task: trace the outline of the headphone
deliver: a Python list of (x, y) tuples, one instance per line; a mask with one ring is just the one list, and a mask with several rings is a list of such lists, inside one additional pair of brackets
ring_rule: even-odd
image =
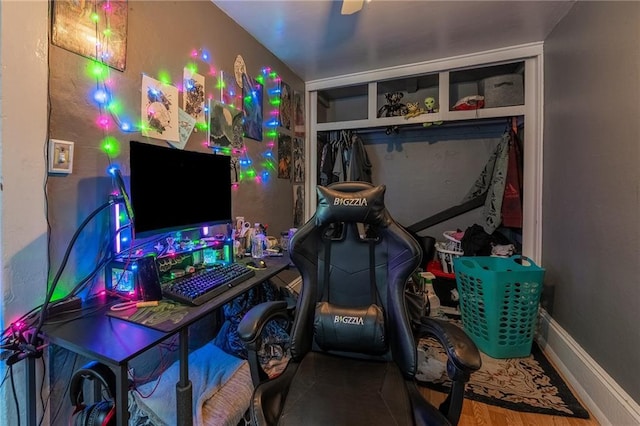
[[(116, 385), (116, 380), (115, 375), (109, 367), (96, 361), (91, 361), (75, 372), (71, 379), (70, 386), (70, 396), (72, 405), (75, 407), (74, 414), (77, 415), (74, 422), (75, 426), (116, 426), (114, 398)], [(109, 400), (102, 400), (86, 407), (84, 403), (83, 387), (85, 379), (92, 380), (97, 380), (106, 391)]]

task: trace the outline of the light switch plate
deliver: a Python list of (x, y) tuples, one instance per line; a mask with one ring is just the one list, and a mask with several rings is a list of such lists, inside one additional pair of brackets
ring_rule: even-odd
[(50, 139), (49, 143), (48, 162), (48, 169), (49, 173), (68, 174), (72, 173), (73, 166), (74, 146), (74, 142), (55, 139)]

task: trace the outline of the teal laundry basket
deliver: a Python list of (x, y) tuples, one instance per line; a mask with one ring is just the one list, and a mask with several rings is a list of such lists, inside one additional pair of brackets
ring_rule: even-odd
[(522, 256), (513, 256), (508, 258), (480, 256), (476, 257), (464, 257), (454, 258), (454, 267), (456, 275), (456, 282), (460, 298), (460, 310), (464, 329), (482, 352), (494, 358), (511, 358), (524, 357), (530, 354), (538, 318), (538, 309), (543, 285), (544, 269), (539, 267), (529, 258)]

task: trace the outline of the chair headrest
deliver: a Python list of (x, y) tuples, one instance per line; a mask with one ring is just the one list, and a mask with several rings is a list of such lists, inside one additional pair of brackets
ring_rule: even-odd
[(386, 189), (385, 185), (374, 186), (363, 182), (347, 182), (334, 184), (329, 187), (317, 186), (318, 202), (316, 213), (316, 227), (338, 222), (353, 222), (362, 223), (385, 227), (389, 224), (390, 218), (386, 210), (384, 202), (384, 196)]

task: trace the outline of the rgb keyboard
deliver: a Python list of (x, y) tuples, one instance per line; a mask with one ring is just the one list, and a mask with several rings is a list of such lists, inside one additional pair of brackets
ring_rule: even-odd
[(168, 298), (183, 303), (194, 305), (201, 305), (206, 302), (223, 293), (234, 286), (246, 280), (255, 275), (254, 271), (243, 264), (236, 263), (225, 265), (216, 265), (212, 267), (195, 271), (194, 273), (175, 279), (168, 283), (163, 285), (163, 295)]

